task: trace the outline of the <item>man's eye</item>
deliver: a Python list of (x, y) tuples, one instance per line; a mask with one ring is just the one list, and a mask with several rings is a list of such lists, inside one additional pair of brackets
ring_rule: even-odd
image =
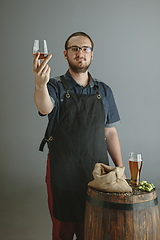
[(72, 51), (77, 52), (78, 51), (78, 47), (74, 47), (73, 46)]
[(88, 52), (88, 48), (86, 47), (84, 47), (83, 50), (84, 52)]
[(90, 53), (91, 52), (91, 48), (90, 47), (87, 47), (83, 48), (83, 51), (86, 53)]

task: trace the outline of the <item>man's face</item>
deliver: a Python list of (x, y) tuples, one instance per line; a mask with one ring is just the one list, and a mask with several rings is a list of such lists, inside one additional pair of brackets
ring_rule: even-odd
[[(69, 67), (73, 72), (78, 73), (83, 73), (87, 71), (91, 63), (93, 57), (93, 53), (92, 49), (90, 52), (84, 52), (80, 49), (79, 51), (75, 52), (74, 52), (70, 49), (64, 51), (64, 56), (67, 60), (69, 65)], [(90, 40), (86, 37), (82, 36), (75, 36), (70, 39), (68, 43), (68, 47), (74, 46), (81, 47), (85, 46), (92, 47)]]

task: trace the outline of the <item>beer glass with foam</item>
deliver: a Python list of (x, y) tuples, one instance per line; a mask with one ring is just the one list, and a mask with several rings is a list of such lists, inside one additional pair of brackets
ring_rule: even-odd
[(142, 156), (142, 154), (141, 153), (131, 152), (129, 155), (129, 165), (131, 176), (131, 185), (133, 186), (137, 186), (139, 185), (140, 177), (142, 166), (143, 161)]

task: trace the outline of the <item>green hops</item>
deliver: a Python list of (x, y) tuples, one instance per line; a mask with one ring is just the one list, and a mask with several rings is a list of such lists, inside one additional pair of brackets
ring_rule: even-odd
[(139, 182), (140, 186), (137, 188), (144, 191), (151, 192), (154, 188), (155, 190), (155, 186), (152, 184), (146, 182), (148, 181), (141, 181)]

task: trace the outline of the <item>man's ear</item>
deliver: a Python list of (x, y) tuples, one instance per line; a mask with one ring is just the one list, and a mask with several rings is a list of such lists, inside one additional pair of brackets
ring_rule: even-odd
[(93, 50), (91, 54), (91, 59), (93, 59)]
[(67, 59), (67, 51), (65, 49), (63, 53), (64, 53), (64, 58)]

